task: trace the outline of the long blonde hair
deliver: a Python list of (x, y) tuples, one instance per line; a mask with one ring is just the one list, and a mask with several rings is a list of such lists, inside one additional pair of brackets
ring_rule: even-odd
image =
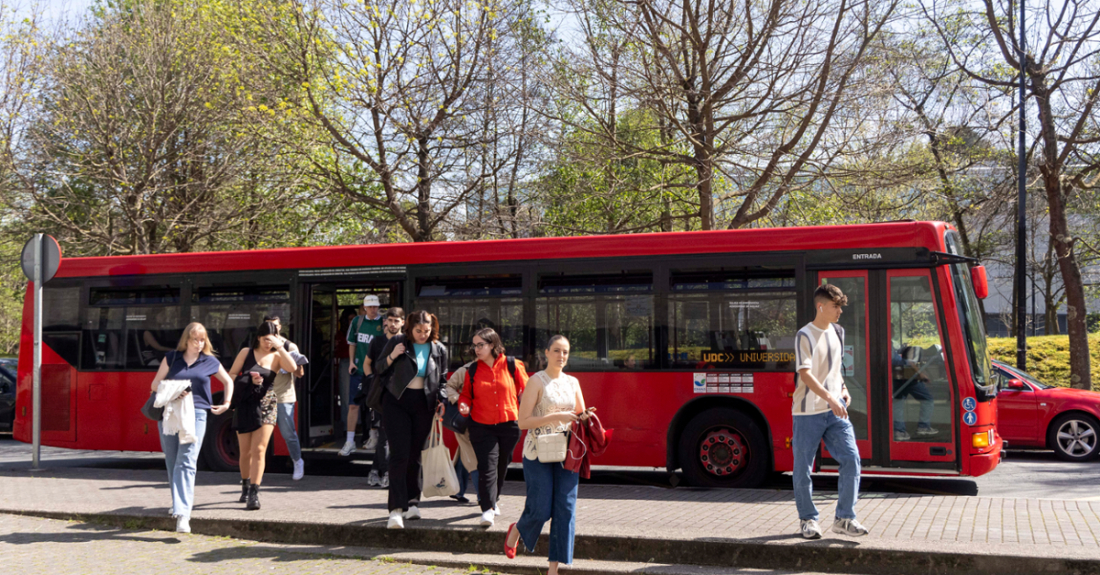
[(209, 335), (205, 327), (200, 322), (192, 322), (185, 327), (182, 334), (176, 349), (181, 352), (186, 351), (189, 341), (195, 333), (200, 330), (207, 336), (204, 342), (204, 346), (201, 352), (206, 355), (214, 355), (214, 351), (210, 342)]

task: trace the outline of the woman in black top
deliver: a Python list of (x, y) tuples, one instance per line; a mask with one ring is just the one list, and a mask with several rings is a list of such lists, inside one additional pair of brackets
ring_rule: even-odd
[(416, 311), (408, 316), (403, 333), (392, 337), (371, 367), (377, 378), (376, 385), (383, 384), (382, 403), (382, 417), (390, 447), (389, 474), (390, 479), (388, 505), (390, 512), (387, 528), (403, 528), (405, 519), (413, 520), (421, 517), (418, 507), (421, 493), (421, 450), (430, 432), (433, 412), (442, 410), (445, 378), (449, 363), (447, 349), (438, 341), (439, 325), (435, 316), (425, 311)]
[(277, 418), (277, 400), (273, 387), (275, 376), (280, 369), (293, 373), (297, 368), (296, 362), (282, 346), (278, 336), (279, 331), (273, 322), (263, 322), (258, 329), (252, 347), (240, 350), (228, 374), (235, 380), (232, 407), (234, 411), (233, 426), (237, 433), (239, 445), (242, 491), (241, 502), (247, 502), (246, 508), (251, 510), (260, 509), (258, 493), (265, 467), (265, 455)]

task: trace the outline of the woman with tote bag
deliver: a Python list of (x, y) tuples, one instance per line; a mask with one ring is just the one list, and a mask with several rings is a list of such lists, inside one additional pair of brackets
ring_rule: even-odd
[(407, 318), (403, 334), (391, 337), (371, 368), (377, 376), (376, 385), (382, 385), (382, 418), (390, 446), (389, 475), (390, 479), (388, 505), (389, 513), (387, 528), (404, 529), (404, 520), (420, 519), (419, 502), (421, 495), (421, 451), (432, 427), (434, 412), (442, 412), (443, 388), (449, 363), (448, 353), (444, 345), (438, 341), (439, 325), (435, 316), (423, 310), (411, 313)]
[(577, 494), (579, 475), (563, 467), (568, 436), (566, 432), (585, 410), (584, 398), (577, 379), (563, 373), (569, 354), (569, 341), (560, 334), (550, 338), (545, 350), (547, 367), (530, 378), (519, 409), (518, 427), (528, 430), (523, 449), (523, 465), (527, 494), (524, 511), (518, 521), (509, 526), (504, 547), (508, 558), (514, 558), (520, 538), (532, 553), (545, 521), (551, 520), (547, 575), (557, 575), (559, 563), (571, 564), (573, 556)]

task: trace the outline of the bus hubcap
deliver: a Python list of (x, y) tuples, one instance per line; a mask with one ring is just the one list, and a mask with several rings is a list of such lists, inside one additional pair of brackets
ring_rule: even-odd
[(716, 429), (705, 435), (701, 443), (699, 455), (701, 463), (708, 472), (719, 477), (725, 477), (733, 475), (745, 466), (749, 453), (744, 440), (739, 434), (729, 429)]
[(1082, 456), (1091, 452), (1097, 441), (1096, 431), (1086, 421), (1071, 420), (1064, 423), (1057, 432), (1057, 440), (1062, 451), (1071, 456)]
[(221, 428), (216, 445), (222, 460), (231, 465), (239, 465), (239, 445), (235, 434), (232, 430), (230, 425), (224, 425)]

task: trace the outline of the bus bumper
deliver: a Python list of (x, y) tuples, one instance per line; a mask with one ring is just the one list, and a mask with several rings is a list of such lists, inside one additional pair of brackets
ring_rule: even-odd
[(997, 440), (993, 448), (987, 452), (979, 454), (970, 454), (969, 459), (970, 468), (968, 475), (975, 477), (983, 475), (993, 470), (1000, 463), (1004, 456), (1004, 450), (1006, 443), (997, 435)]

